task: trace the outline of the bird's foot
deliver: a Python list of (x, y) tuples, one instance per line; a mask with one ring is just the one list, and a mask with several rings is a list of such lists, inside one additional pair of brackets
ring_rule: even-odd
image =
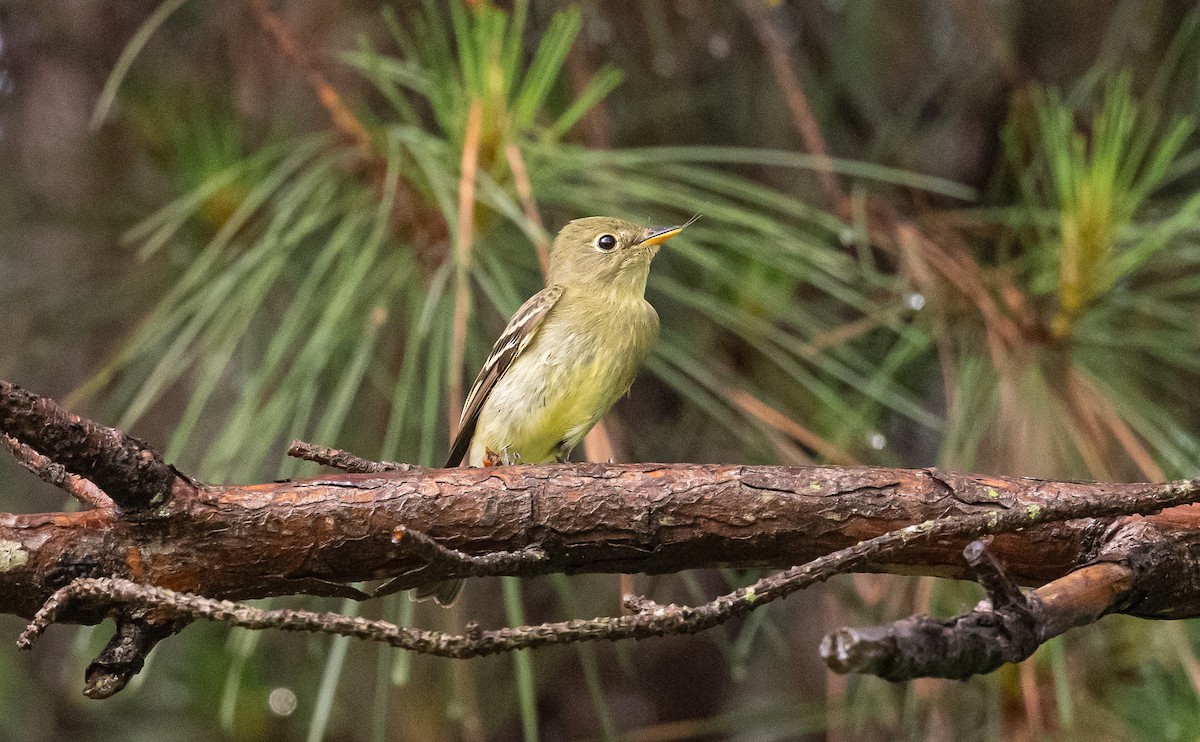
[(489, 448), (485, 448), (485, 453), (482, 464), (485, 467), (505, 465), (503, 466), (517, 465), (521, 463), (521, 455), (517, 452), (510, 452), (506, 446), (500, 453), (493, 451)]

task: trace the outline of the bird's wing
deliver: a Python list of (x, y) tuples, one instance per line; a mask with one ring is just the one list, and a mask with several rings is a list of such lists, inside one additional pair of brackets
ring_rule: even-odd
[(454, 467), (460, 465), (470, 446), (481, 410), (492, 390), (522, 351), (529, 345), (543, 321), (562, 295), (562, 286), (548, 286), (525, 302), (514, 315), (498, 339), (474, 382), (465, 402), (458, 433), (451, 448), (446, 467)]

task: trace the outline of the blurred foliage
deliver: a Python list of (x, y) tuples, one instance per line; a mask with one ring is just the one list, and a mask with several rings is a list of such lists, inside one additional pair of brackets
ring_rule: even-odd
[[(417, 2), (321, 8), (286, 2), (274, 10), (327, 78), (319, 95), (307, 70), (273, 46), (254, 9), (172, 1), (132, 3), (99, 34), (81, 9), (0, 10), (0, 152), (20, 173), (0, 181), (0, 215), (7, 280), (0, 286), (1, 373), (112, 421), (156, 443), (185, 471), (214, 482), (304, 475), (314, 469), (279, 455), (293, 437), (429, 466), (445, 455), (455, 401), (509, 315), (542, 284), (537, 253), (566, 219), (597, 213), (662, 224), (704, 215), (656, 259), (648, 294), (662, 317), (662, 337), (632, 393), (605, 422), (618, 456), (632, 460), (933, 465), (1034, 476), (1112, 479), (1191, 477), (1200, 466), (1200, 409), (1191, 393), (1200, 379), (1200, 153), (1192, 114), (1200, 100), (1200, 14), (1177, 2), (1034, 3), (898, 2)], [(1192, 628), (1116, 621), (1056, 640), (1025, 665), (962, 684), (888, 685), (872, 679), (827, 677), (814, 656), (823, 627), (962, 610), (979, 597), (974, 586), (859, 575), (696, 638), (566, 649), (457, 664), (332, 640), (193, 627), (157, 652), (138, 684), (101, 708), (75, 700), (79, 672), (104, 635), (102, 626), (22, 659), (0, 691), (0, 737), (105, 739), (135, 726), (154, 739), (164, 714), (203, 738), (376, 739), (508, 738), (741, 739), (1052, 736), (1057, 739), (1194, 738), (1200, 674)], [(523, 599), (496, 581), (469, 586), (464, 614), (484, 624), (613, 613), (614, 579), (533, 580)], [(794, 91), (771, 60), (795, 71), (831, 150), (839, 190), (832, 200), (815, 174), (826, 162), (804, 152)], [(728, 570), (648, 579), (638, 586), (660, 600), (697, 601), (754, 576)], [(437, 627), (462, 618), (397, 598), (361, 605), (318, 604)], [(329, 106), (328, 90), (340, 91), (369, 137), (361, 142)], [(29, 490), (26, 479), (0, 468), (0, 498)], [(0, 510), (47, 508), (15, 494)], [(56, 698), (80, 720), (46, 714)], [(38, 121), (75, 121), (73, 135)]]

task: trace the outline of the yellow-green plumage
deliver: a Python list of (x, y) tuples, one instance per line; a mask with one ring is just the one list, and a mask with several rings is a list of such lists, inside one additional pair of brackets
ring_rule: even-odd
[(465, 406), (462, 425), (448, 465), (457, 465), (464, 453), (467, 464), (477, 466), (489, 463), (544, 463), (565, 458), (632, 383), (640, 365), (658, 336), (658, 315), (643, 297), (651, 261), (660, 245), (683, 228), (647, 228), (616, 218), (590, 217), (566, 224), (553, 245), (546, 289), (533, 297), (514, 315), (473, 386)]
[(567, 288), (530, 343), (499, 380), (482, 407), (467, 462), (475, 467), (482, 464), (488, 449), (510, 463), (546, 463), (566, 456), (616, 401), (629, 390), (638, 369), (658, 335), (658, 318), (653, 308), (639, 296), (630, 299), (610, 296), (604, 291), (592, 296), (586, 288)]

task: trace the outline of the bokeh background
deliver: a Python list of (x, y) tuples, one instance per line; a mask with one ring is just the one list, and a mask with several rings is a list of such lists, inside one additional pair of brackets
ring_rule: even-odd
[[(1193, 118), (1200, 102), (1200, 13), (1184, 0), (824, 0), (343, 3), (87, 0), (7, 1), (0, 9), (0, 375), (148, 440), (184, 470), (208, 481), (249, 481), (313, 473), (282, 454), (292, 437), (348, 448), (366, 456), (436, 465), (445, 453), (457, 403), (507, 316), (540, 285), (539, 250), (566, 219), (603, 212), (653, 224), (704, 216), (657, 258), (648, 295), (662, 316), (663, 336), (635, 387), (587, 444), (587, 456), (627, 460), (928, 465), (1017, 475), (1113, 480), (1194, 476), (1200, 467), (1200, 142)], [(980, 598), (978, 587), (925, 578), (849, 576), (697, 637), (541, 651), (458, 663), (325, 638), (192, 627), (160, 646), (134, 684), (109, 702), (82, 698), (81, 674), (112, 628), (53, 628), (32, 653), (0, 652), (0, 739), (10, 740), (845, 739), (1195, 739), (1200, 733), (1200, 635), (1191, 622), (1158, 625), (1112, 618), (1049, 643), (1030, 661), (968, 682), (891, 683), (829, 675), (815, 657), (820, 636), (839, 625), (883, 622), (915, 612), (956, 613)], [(481, 580), (451, 612), (394, 598), (358, 606), (314, 599), (272, 602), (362, 613), (435, 628), (599, 615), (618, 610), (616, 576), (531, 581), (518, 594)], [(698, 602), (756, 576), (729, 570), (635, 579), (654, 599)], [(5, 460), (0, 463), (0, 511), (29, 512), (69, 507), (62, 495)], [(0, 635), (14, 640), (21, 622), (2, 617)]]

